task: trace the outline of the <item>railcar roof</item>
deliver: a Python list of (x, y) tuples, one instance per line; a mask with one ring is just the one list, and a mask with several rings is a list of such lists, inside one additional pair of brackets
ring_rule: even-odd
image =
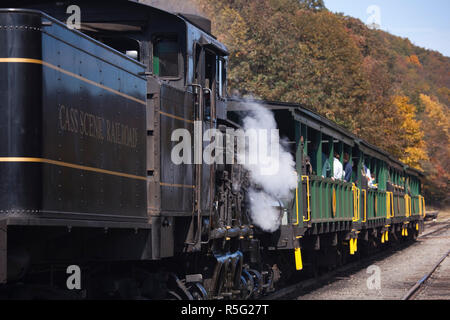
[(350, 139), (362, 149), (362, 151), (381, 160), (388, 162), (390, 165), (406, 171), (409, 174), (420, 176), (424, 176), (422, 171), (409, 167), (388, 153), (381, 149), (360, 138), (334, 122), (324, 117), (316, 112), (296, 103), (295, 103), (249, 99), (235, 98), (233, 97), (228, 99), (228, 111), (237, 112), (247, 111), (252, 110), (248, 103), (255, 103), (263, 106), (271, 110), (288, 110), (294, 113), (295, 112), (299, 113), (302, 117), (306, 117), (314, 120), (334, 130)]

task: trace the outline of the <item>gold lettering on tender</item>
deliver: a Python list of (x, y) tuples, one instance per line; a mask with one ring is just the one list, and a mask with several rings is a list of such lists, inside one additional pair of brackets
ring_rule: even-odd
[(79, 134), (81, 136), (87, 136), (101, 141), (105, 140), (110, 143), (121, 145), (133, 148), (137, 148), (138, 133), (138, 129), (130, 127), (125, 124), (119, 122), (115, 122), (108, 119), (73, 108), (72, 108), (61, 105), (59, 107), (59, 126), (60, 130)]

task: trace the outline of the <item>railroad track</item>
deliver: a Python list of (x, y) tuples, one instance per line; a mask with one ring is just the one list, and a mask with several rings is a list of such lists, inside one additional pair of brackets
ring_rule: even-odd
[[(326, 282), (335, 278), (338, 274), (349, 272), (352, 270), (356, 269), (360, 270), (365, 267), (370, 266), (373, 262), (387, 257), (391, 254), (403, 249), (414, 243), (410, 242), (402, 243), (395, 246), (391, 247), (384, 251), (379, 252), (373, 255), (348, 264), (338, 268), (321, 276), (301, 281), (289, 286), (280, 289), (273, 293), (261, 298), (263, 300), (273, 300), (286, 299), (291, 296), (301, 294), (316, 287), (318, 287)], [(438, 223), (434, 222), (427, 227), (432, 227), (439, 226), (419, 236), (419, 239), (435, 235), (444, 231), (450, 227), (450, 219), (448, 219)], [(433, 271), (434, 272), (437, 268), (445, 259), (442, 259)], [(445, 255), (448, 256), (449, 252)]]
[(413, 242), (405, 242), (389, 248), (383, 251), (379, 252), (367, 257), (361, 258), (357, 261), (349, 263), (318, 277), (305, 280), (298, 282), (297, 283), (280, 289), (275, 292), (261, 298), (261, 300), (273, 300), (288, 299), (292, 296), (297, 296), (320, 286), (333, 279), (337, 278), (336, 276), (340, 274), (350, 273), (352, 271), (360, 270), (371, 265), (376, 261), (385, 258), (399, 250), (400, 251), (413, 244)]
[(403, 300), (413, 300), (418, 292), (420, 288), (422, 288), (427, 281), (438, 268), (450, 254), (450, 249), (442, 258), (436, 263), (430, 271), (425, 274), (423, 278), (418, 281), (407, 293), (402, 299)]
[(442, 232), (450, 227), (450, 219), (448, 219), (439, 223), (435, 223), (435, 224), (428, 226), (443, 225), (439, 227), (421, 235), (420, 234), (419, 238), (429, 237), (428, 236), (434, 235), (437, 233), (438, 233)]

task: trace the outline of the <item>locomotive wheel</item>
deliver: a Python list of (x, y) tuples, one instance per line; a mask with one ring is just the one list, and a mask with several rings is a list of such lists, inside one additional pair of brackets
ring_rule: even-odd
[(183, 300), (182, 297), (175, 292), (170, 290), (170, 291), (167, 292), (167, 300), (181, 300), (179, 301)]
[(252, 276), (244, 269), (245, 270), (242, 270), (241, 282), (242, 284), (242, 299), (245, 300), (249, 299), (252, 295), (254, 290), (254, 281)]
[(169, 279), (167, 286), (169, 289), (167, 292), (167, 298), (170, 300), (194, 300), (194, 298), (190, 291), (186, 287), (183, 281), (182, 281), (174, 274), (170, 274)]
[(256, 270), (252, 269), (249, 269), (248, 272), (251, 276), (253, 280), (254, 284), (253, 294), (253, 298), (255, 298), (255, 299), (259, 297), (263, 290), (263, 283), (261, 274)]
[(193, 300), (205, 300), (209, 297), (208, 296), (206, 289), (203, 286), (203, 285), (197, 282), (195, 283), (191, 283), (191, 284), (187, 286), (187, 289), (191, 294), (193, 298)]

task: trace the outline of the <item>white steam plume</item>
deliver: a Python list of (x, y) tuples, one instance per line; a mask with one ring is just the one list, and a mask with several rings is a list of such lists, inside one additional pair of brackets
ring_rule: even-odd
[[(274, 232), (278, 230), (281, 220), (280, 213), (278, 207), (281, 200), (289, 202), (293, 199), (293, 191), (297, 186), (297, 180), (296, 165), (293, 157), (280, 142), (279, 134), (273, 112), (255, 103), (245, 105), (250, 107), (250, 111), (243, 121), (243, 128), (245, 132), (245, 136), (250, 137), (245, 149), (245, 162), (242, 158), (242, 154), (239, 160), (250, 173), (250, 177), (252, 184), (249, 194), (251, 209), (251, 216), (254, 224), (267, 232)], [(252, 136), (251, 132), (256, 132), (260, 134)], [(252, 163), (249, 159), (257, 159), (257, 161)]]

